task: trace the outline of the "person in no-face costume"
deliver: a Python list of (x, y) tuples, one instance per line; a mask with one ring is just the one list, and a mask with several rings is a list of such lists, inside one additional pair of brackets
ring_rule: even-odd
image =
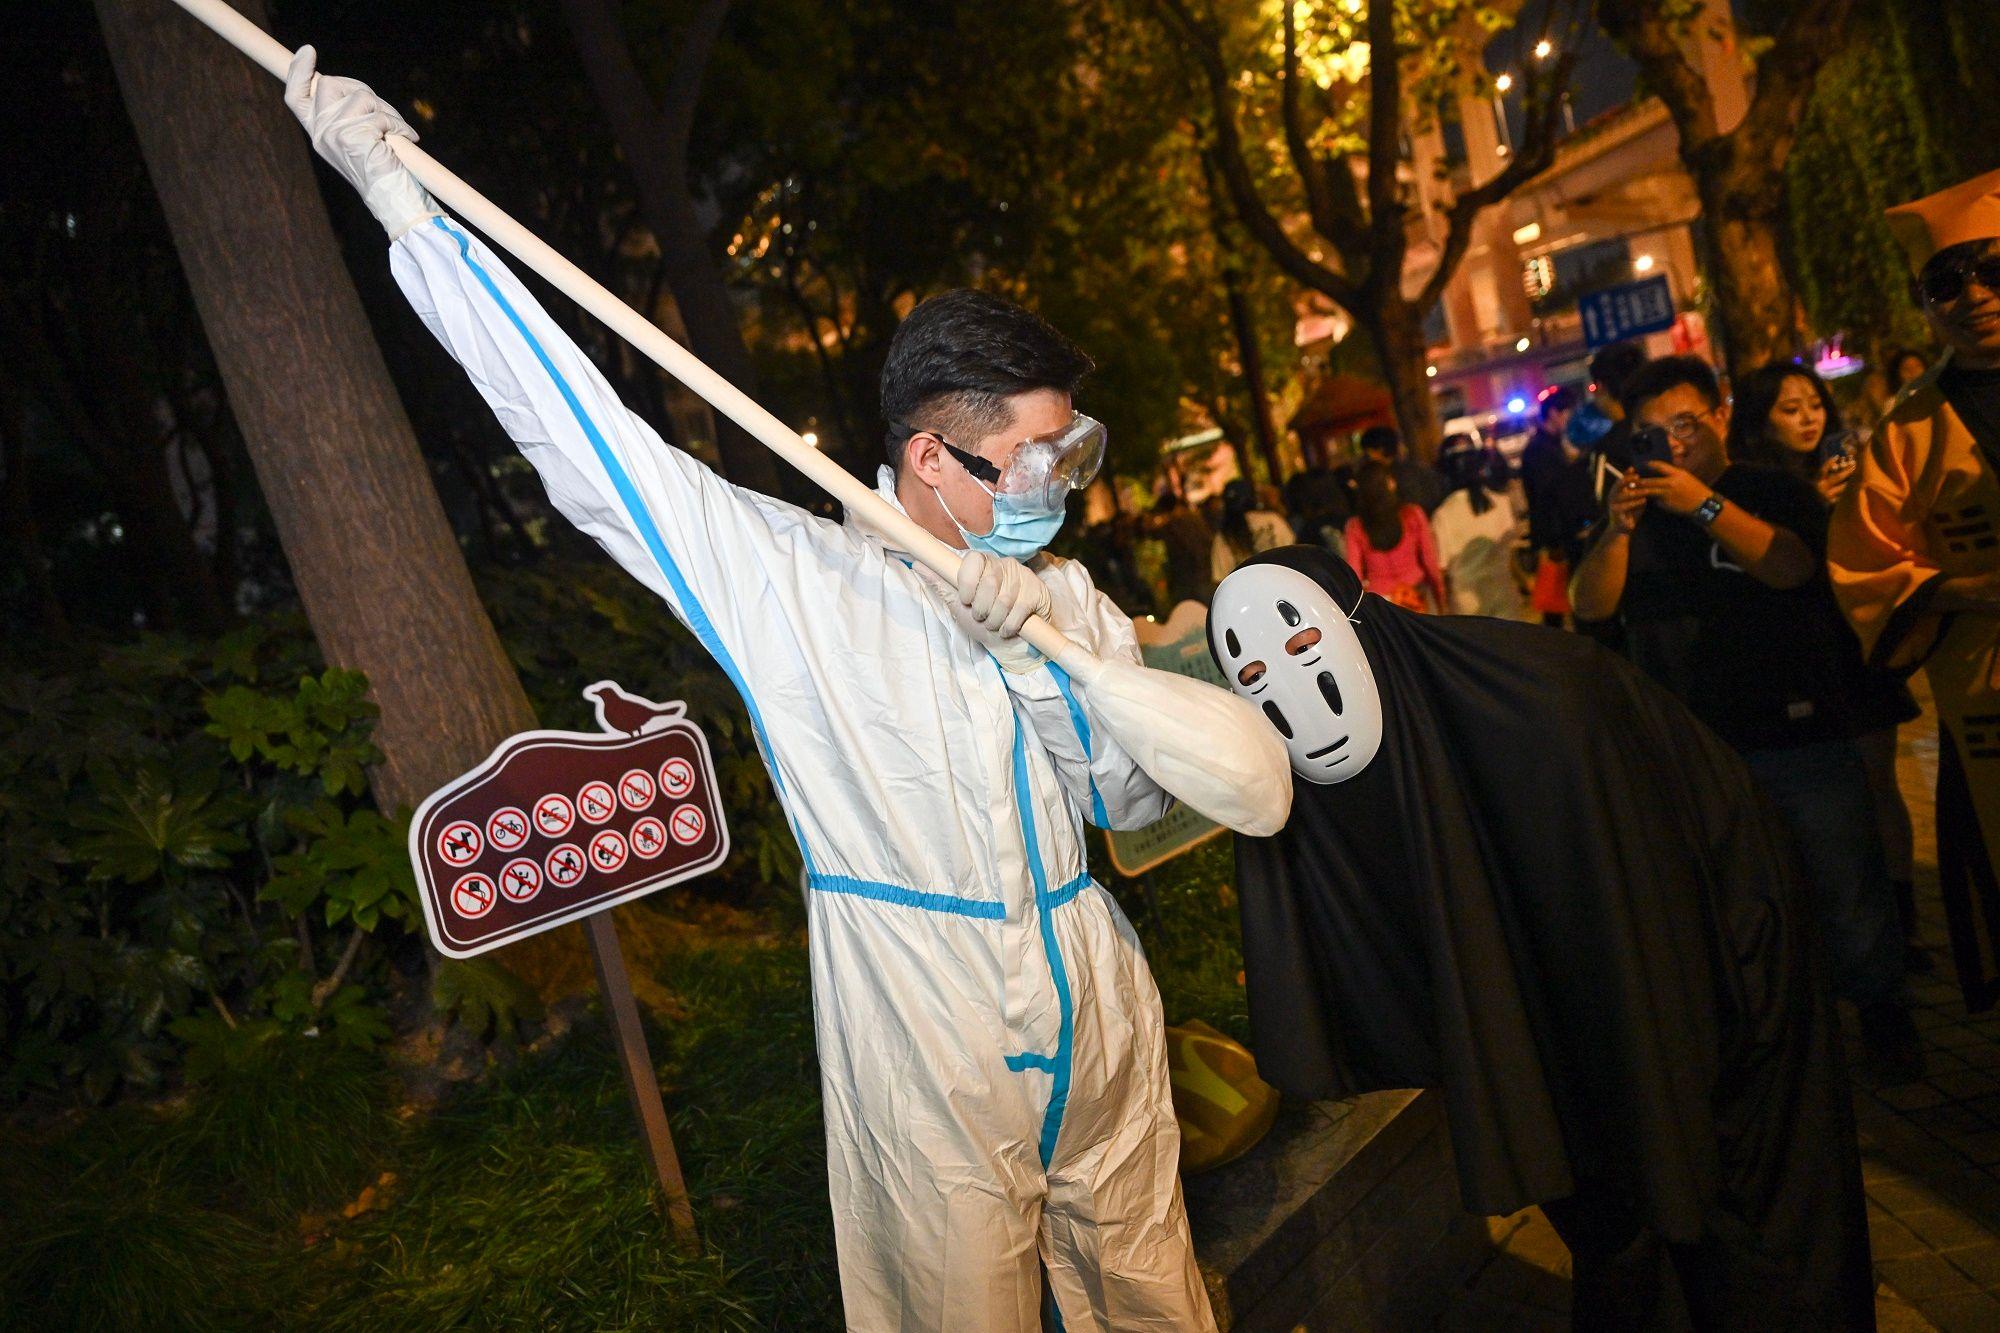
[(1318, 1099), (1392, 1087), (1436, 1087), (1444, 1099), (1465, 1206), (1489, 1215), (1540, 1203), (1574, 1253), (1576, 1328), (1872, 1329), (1873, 1295), (1858, 1160), (1832, 1016), (1814, 981), (1805, 893), (1781, 825), (1765, 809), (1741, 760), (1668, 693), (1589, 639), (1503, 620), (1415, 615), (1364, 593), (1349, 567), (1322, 550), (1291, 546), (1255, 557), (1220, 585), (1210, 620), (1210, 648), (1225, 675), (1285, 736), (1299, 783), (1289, 826), (1276, 837), (1236, 840), (1249, 1006), (1259, 1073), (1287, 1094)]
[(1956, 969), (1969, 1011), (1980, 1012), (2000, 1001), (2000, 170), (1889, 211), (1890, 224), (1916, 272), (1916, 294), (1948, 355), (1900, 391), (1857, 461), (1853, 480), (1835, 508), (1827, 536), (1832, 587), (1874, 666), (1906, 674), (1923, 667), (1939, 714), (1940, 734), (1936, 813), (1940, 879)]

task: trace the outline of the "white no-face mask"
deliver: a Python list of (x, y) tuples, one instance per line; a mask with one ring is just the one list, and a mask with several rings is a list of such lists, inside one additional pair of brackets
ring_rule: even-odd
[(1211, 610), (1211, 636), (1231, 689), (1260, 708), (1285, 741), (1296, 776), (1320, 785), (1342, 782), (1363, 770), (1379, 750), (1383, 729), (1381, 699), (1374, 675), (1348, 615), (1322, 586), (1303, 573), (1276, 563), (1244, 565), (1226, 577), (1216, 591)]

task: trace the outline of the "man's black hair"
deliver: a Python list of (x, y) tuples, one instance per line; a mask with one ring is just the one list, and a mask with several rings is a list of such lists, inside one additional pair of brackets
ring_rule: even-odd
[(892, 339), (880, 382), (881, 411), (889, 426), (885, 446), (891, 465), (900, 472), (909, 437), (918, 430), (937, 432), (961, 448), (1005, 426), (1012, 416), (1007, 399), (1038, 388), (1072, 392), (1094, 365), (1087, 355), (1038, 316), (1002, 297), (971, 289), (956, 289), (923, 301), (901, 322)]
[(1552, 413), (1565, 411), (1573, 411), (1578, 403), (1575, 392), (1566, 386), (1556, 386), (1539, 403), (1539, 415), (1545, 422)]
[(1392, 458), (1397, 457), (1402, 452), (1402, 442), (1395, 428), (1385, 425), (1375, 425), (1362, 430), (1358, 444), (1364, 453), (1372, 452), (1385, 454)]
[(1631, 376), (1648, 362), (1642, 343), (1628, 340), (1612, 344), (1600, 350), (1589, 362), (1589, 373), (1591, 380), (1599, 389), (1615, 398), (1620, 398), (1622, 387)]
[(1723, 397), (1715, 371), (1699, 357), (1682, 355), (1662, 358), (1648, 363), (1628, 377), (1617, 397), (1628, 415), (1635, 415), (1643, 405), (1679, 386), (1691, 387), (1701, 395), (1711, 410), (1722, 405)]

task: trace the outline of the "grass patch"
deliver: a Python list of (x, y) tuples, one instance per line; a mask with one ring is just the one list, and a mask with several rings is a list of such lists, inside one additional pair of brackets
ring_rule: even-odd
[(1100, 834), (1091, 835), (1091, 866), (1100, 883), (1109, 887), (1125, 909), (1145, 947), (1148, 961), (1161, 993), (1166, 1020), (1173, 1024), (1197, 1017), (1239, 1041), (1248, 1041), (1249, 1026), (1244, 986), (1240, 923), (1234, 889), (1233, 835), (1218, 837), (1135, 879), (1120, 878), (1112, 869)]
[[(797, 930), (768, 935), (690, 936), (667, 948), (657, 969), (682, 1016), (648, 1030), (705, 1247), (686, 1260), (670, 1252), (607, 1033), (588, 1023), (555, 1048), (461, 1090), (427, 1116), (397, 1117), (398, 1079), (378, 1058), (290, 1037), (245, 1042), (168, 1109), (125, 1107), (87, 1115), (60, 1136), (0, 1129), (0, 1327), (43, 1330), (312, 1327), (328, 1330), (536, 1329), (838, 1329), (840, 1317), (805, 948)], [(1118, 892), (1146, 945), (1170, 1021), (1198, 1016), (1240, 1037), (1246, 1026), (1228, 842), (1222, 839), (1132, 882), (1097, 873)]]

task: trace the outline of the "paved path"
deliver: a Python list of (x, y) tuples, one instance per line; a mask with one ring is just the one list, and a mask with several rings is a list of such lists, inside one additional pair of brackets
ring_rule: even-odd
[[(1968, 1018), (1951, 972), (1937, 882), (1933, 798), (1937, 756), (1934, 714), (1904, 728), (1898, 773), (1916, 828), (1919, 931), (1940, 966), (1932, 978), (1915, 978), (1916, 1020), (1925, 1040), (1926, 1074), (1921, 1080), (1885, 1079), (1863, 1059), (1850, 1010), (1844, 1012), (1878, 1286), (1878, 1322), (1884, 1333), (1939, 1329), (1951, 1333), (2000, 1333), (2000, 1011)], [(1489, 1222), (1495, 1249), (1466, 1283), (1443, 1327), (1454, 1330), (1567, 1330), (1569, 1255), (1539, 1210)]]

